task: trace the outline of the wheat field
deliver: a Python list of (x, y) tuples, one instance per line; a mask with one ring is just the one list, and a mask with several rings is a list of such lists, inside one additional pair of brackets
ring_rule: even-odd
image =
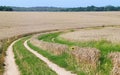
[(88, 27), (95, 26), (112, 25), (120, 25), (120, 20), (119, 22), (120, 18), (120, 12), (0, 12), (0, 39), (1, 39), (17, 35), (25, 33), (27, 33), (39, 31), (45, 30), (60, 29), (75, 28)]
[(78, 31), (68, 33), (60, 35), (60, 37), (61, 37), (67, 40), (72, 41), (94, 41), (105, 40), (118, 43), (120, 42), (120, 37), (119, 39), (120, 35), (120, 28), (112, 27), (105, 27), (107, 28), (95, 29), (82, 29)]
[[(4, 63), (6, 52), (7, 49), (11, 42), (21, 37), (25, 37), (21, 40), (15, 44), (14, 43), (13, 49), (17, 62), (24, 62), (18, 57), (22, 57), (26, 58), (25, 60), (26, 64), (22, 63), (22, 64), (17, 63), (17, 64), (20, 68), (22, 66), (21, 70), (26, 70), (28, 71), (23, 71), (20, 73), (25, 74), (23, 73), (27, 74), (31, 72), (35, 74), (32, 75), (36, 75), (41, 72), (35, 70), (39, 67), (38, 66), (34, 67), (33, 63), (35, 62), (39, 64), (39, 63), (43, 63), (37, 57), (32, 55), (34, 53), (29, 53), (28, 49), (24, 46), (24, 42), (26, 42), (32, 35), (25, 38), (26, 37), (24, 36), (31, 35), (27, 33), (29, 33), (40, 32), (44, 34), (45, 35), (38, 36), (36, 39), (38, 40), (39, 44), (36, 44), (36, 41), (34, 46), (31, 42), (31, 40), (27, 42), (31, 48), (44, 56), (55, 63), (56, 64), (79, 75), (84, 74), (84, 70), (89, 74), (94, 75), (92, 74), (109, 75), (111, 71), (112, 72), (116, 75), (116, 70), (120, 75), (119, 70), (119, 62), (119, 58), (120, 54), (118, 53), (117, 57), (119, 57), (116, 59), (114, 58), (116, 53), (112, 54), (109, 53), (113, 52), (119, 52), (120, 46), (119, 44), (114, 44), (108, 41), (112, 41), (113, 42), (115, 41), (120, 42), (120, 37), (119, 39), (120, 33), (120, 12), (0, 12), (0, 42), (1, 46), (0, 51), (0, 75), (5, 71), (4, 68), (5, 64)], [(45, 63), (44, 65), (40, 67), (45, 67), (43, 71), (43, 73), (55, 73), (49, 69)], [(83, 40), (97, 40), (99, 39), (105, 39), (109, 40), (107, 41), (104, 40), (98, 41), (84, 42)], [(111, 63), (108, 59), (107, 61), (107, 56), (118, 61), (118, 62), (114, 62)], [(88, 64), (83, 66), (78, 62), (83, 63), (85, 62), (83, 61), (91, 62), (92, 64)], [(26, 57), (30, 56), (30, 60), (35, 59), (34, 61), (29, 63), (29, 62)], [(59, 32), (53, 33), (49, 33), (50, 30), (60, 31)], [(83, 41), (81, 42), (72, 42), (71, 40), (76, 41), (81, 40)], [(93, 63), (94, 66), (95, 64), (95, 68), (90, 68)], [(34, 68), (33, 71), (28, 70), (31, 68)], [(46, 32), (42, 32), (44, 31), (45, 31), (50, 34), (45, 34), (44, 33)], [(36, 45), (40, 45), (40, 48), (36, 46)], [(28, 65), (30, 66), (28, 67), (24, 67), (24, 66)], [(10, 50), (12, 51), (12, 46)], [(79, 57), (81, 58), (79, 61)], [(70, 30), (65, 30), (68, 29)], [(4, 39), (6, 40), (1, 40)], [(19, 55), (21, 54), (22, 56)], [(12, 56), (7, 56), (10, 57)], [(94, 59), (96, 60), (91, 60)], [(88, 71), (89, 68), (89, 73)]]

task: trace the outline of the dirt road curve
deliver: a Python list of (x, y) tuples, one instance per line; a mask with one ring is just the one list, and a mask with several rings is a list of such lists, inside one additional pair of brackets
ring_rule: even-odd
[(20, 75), (20, 73), (18, 69), (18, 67), (15, 62), (13, 50), (13, 45), (19, 40), (17, 40), (13, 42), (8, 48), (6, 52), (6, 56), (7, 55), (5, 59), (5, 66), (6, 64), (5, 69), (4, 75)]
[(25, 40), (24, 45), (27, 49), (28, 50), (38, 57), (38, 58), (42, 60), (54, 71), (59, 75), (75, 75), (77, 74), (73, 74), (69, 71), (64, 70), (66, 69), (60, 67), (57, 65), (53, 63), (43, 56), (35, 51), (36, 50), (31, 49), (27, 44), (27, 40), (26, 42)]

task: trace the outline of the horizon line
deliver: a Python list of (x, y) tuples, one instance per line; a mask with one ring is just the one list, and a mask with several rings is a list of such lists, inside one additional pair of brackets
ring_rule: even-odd
[(58, 6), (10, 6), (4, 5), (0, 5), (0, 6), (13, 7), (23, 7), (27, 8), (36, 7), (50, 7), (63, 8), (73, 8), (86, 7), (92, 6), (99, 7), (104, 7), (111, 6), (116, 7), (120, 7), (120, 6), (110, 5), (98, 6), (92, 5), (84, 6), (80, 6), (68, 7), (64, 7), (60, 6), (62, 7)]

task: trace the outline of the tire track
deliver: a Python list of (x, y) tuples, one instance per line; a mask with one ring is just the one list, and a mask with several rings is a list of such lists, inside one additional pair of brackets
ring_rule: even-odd
[(15, 61), (13, 49), (13, 45), (18, 41), (20, 40), (15, 40), (17, 41), (12, 42), (10, 46), (8, 48), (6, 52), (5, 63), (6, 67), (5, 65), (5, 71), (3, 75), (20, 75), (20, 73), (17, 65)]
[(67, 71), (63, 68), (62, 68), (48, 60), (47, 58), (38, 53), (36, 53), (38, 52), (30, 48), (27, 44), (27, 40), (28, 41), (27, 39), (24, 43), (24, 45), (27, 49), (28, 50), (38, 57), (40, 59), (46, 63), (49, 67), (59, 75), (75, 75), (77, 74), (73, 74), (69, 71)]

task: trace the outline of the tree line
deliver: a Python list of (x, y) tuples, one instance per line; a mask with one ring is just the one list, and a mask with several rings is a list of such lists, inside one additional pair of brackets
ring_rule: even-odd
[(78, 11), (120, 11), (120, 6), (117, 6), (117, 7), (109, 5), (110, 6), (98, 7), (94, 6), (80, 7), (70, 8), (66, 8), (52, 7), (14, 7), (4, 6), (0, 6), (0, 11), (62, 11), (65, 12), (63, 11), (69, 12), (70, 10), (70, 12), (74, 11), (72, 12), (76, 11), (80, 12)]
[(12, 7), (4, 6), (0, 6), (0, 11), (13, 11)]
[(94, 6), (82, 7), (72, 8), (68, 8), (62, 10), (64, 11), (120, 11), (120, 7), (119, 6), (117, 7), (113, 6), (109, 5), (111, 6), (98, 7)]

